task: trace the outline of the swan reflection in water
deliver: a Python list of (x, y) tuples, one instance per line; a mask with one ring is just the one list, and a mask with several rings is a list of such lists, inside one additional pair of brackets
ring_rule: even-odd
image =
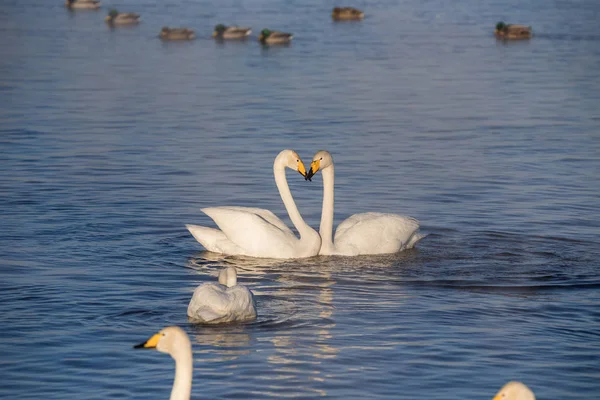
[[(372, 256), (344, 257), (340, 256), (320, 256), (302, 259), (286, 260), (221, 255), (204, 251), (197, 253), (188, 262), (188, 267), (198, 274), (216, 276), (223, 267), (235, 266), (246, 285), (254, 292), (257, 301), (258, 317), (256, 321), (247, 324), (224, 327), (197, 327), (197, 342), (202, 343), (216, 343), (216, 348), (202, 350), (219, 359), (226, 357), (237, 358), (248, 353), (254, 329), (272, 330), (272, 350), (266, 356), (272, 373), (265, 375), (265, 393), (276, 392), (277, 386), (271, 386), (273, 381), (305, 378), (318, 382), (326, 382), (332, 378), (329, 372), (322, 369), (323, 359), (336, 359), (341, 349), (333, 345), (335, 338), (333, 331), (340, 317), (336, 317), (336, 310), (334, 302), (336, 287), (349, 285), (361, 287), (366, 282), (394, 285), (403, 280), (393, 276), (404, 273), (404, 266), (413, 259), (419, 250), (409, 250), (395, 254)], [(379, 306), (397, 308), (399, 299), (392, 302), (383, 302)], [(245, 335), (246, 344), (239, 344), (240, 335)], [(368, 285), (376, 290), (383, 290), (381, 285)], [(363, 295), (372, 296), (372, 292), (367, 290)], [(362, 294), (357, 301), (364, 301)]]
[(200, 345), (200, 349), (194, 352), (203, 355), (203, 362), (219, 362), (236, 360), (251, 353), (251, 336), (247, 332), (247, 327), (243, 324), (232, 324), (228, 325), (216, 325), (212, 326), (206, 325), (192, 325), (190, 328), (193, 342)]
[[(295, 375), (301, 376), (310, 371), (309, 379), (321, 382), (327, 381), (328, 373), (320, 368), (323, 359), (329, 359), (337, 357), (339, 350), (332, 345), (333, 338), (331, 331), (336, 325), (333, 315), (335, 311), (333, 289), (336, 283), (332, 273), (328, 268), (326, 259), (319, 258), (305, 261), (304, 265), (280, 274), (276, 279), (280, 287), (270, 292), (273, 297), (284, 299), (296, 299), (287, 303), (283, 303), (295, 308), (295, 312), (291, 321), (292, 325), (301, 325), (310, 324), (313, 328), (303, 334), (300, 341), (296, 333), (285, 329), (278, 329), (272, 340), (274, 353), (267, 358), (268, 362), (273, 365), (276, 374), (293, 379)], [(312, 388), (319, 396), (324, 396), (328, 393), (323, 390)], [(324, 267), (324, 271), (320, 271), (319, 267)]]

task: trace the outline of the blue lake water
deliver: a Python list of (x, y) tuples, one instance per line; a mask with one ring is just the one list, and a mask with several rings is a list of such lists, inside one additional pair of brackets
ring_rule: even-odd
[[(8, 0), (0, 5), (0, 321), (4, 332), (0, 345), (0, 398), (99, 399), (168, 398), (175, 366), (168, 355), (131, 349), (166, 325), (179, 325), (190, 335), (194, 353), (193, 398), (490, 399), (507, 380), (522, 380), (542, 399), (593, 399), (600, 394), (600, 31), (600, 4), (596, 0), (566, 1), (381, 1), (353, 3), (367, 15), (360, 23), (333, 23), (328, 15), (337, 2), (265, 0), (207, 2), (126, 0), (104, 4), (101, 11), (68, 12), (60, 1)], [(296, 149), (307, 164), (318, 149), (330, 150), (336, 162), (336, 225), (351, 214), (368, 211), (393, 212), (418, 218), (425, 237), (414, 250), (381, 257), (321, 257), (288, 261), (219, 257), (205, 252), (184, 227), (186, 223), (213, 225), (199, 208), (226, 204), (268, 208), (289, 223), (272, 177), (272, 159), (284, 148)], [(186, 308), (195, 286), (215, 279), (220, 268), (235, 264), (240, 281), (255, 292), (260, 317), (253, 323), (221, 326), (194, 326), (187, 321)], [(318, 228), (321, 208), (321, 175), (308, 182), (291, 171), (287, 177), (303, 217)], [(494, 40), (493, 27), (498, 20), (532, 25), (536, 36), (530, 41), (505, 43)], [(217, 43), (209, 36), (216, 23), (251, 25), (253, 37), (241, 43)], [(102, 20), (112, 6), (143, 15), (141, 25), (110, 30)], [(255, 38), (263, 27), (295, 33), (292, 46), (261, 48)], [(162, 25), (191, 27), (199, 36), (193, 42), (163, 42), (157, 37)]]

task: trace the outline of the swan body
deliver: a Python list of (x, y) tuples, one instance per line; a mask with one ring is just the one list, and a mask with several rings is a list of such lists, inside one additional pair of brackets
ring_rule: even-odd
[(275, 258), (287, 259), (309, 257), (317, 255), (321, 245), (320, 235), (302, 219), (291, 194), (285, 175), (285, 168), (290, 168), (306, 176), (306, 170), (302, 161), (296, 152), (292, 150), (282, 150), (275, 159), (273, 167), (276, 185), (292, 222), (300, 235), (300, 240), (294, 234), (281, 220), (270, 211), (256, 208), (230, 206), (203, 208), (202, 211), (214, 220), (219, 229), (194, 225), (185, 225), (197, 241), (203, 245), (207, 250), (228, 255), (242, 255), (254, 257)]
[(411, 248), (423, 237), (418, 231), (419, 223), (416, 219), (395, 214), (372, 212), (356, 214), (343, 221), (338, 227), (333, 240), (332, 241), (334, 205), (334, 169), (332, 155), (326, 151), (319, 151), (314, 156), (306, 179), (310, 179), (318, 170), (322, 171), (324, 193), (321, 223), (319, 232), (322, 242), (319, 255), (336, 255), (353, 256), (371, 254), (384, 254), (393, 253)]
[(139, 23), (140, 19), (140, 15), (135, 13), (119, 13), (116, 9), (112, 9), (109, 13), (105, 18), (105, 20), (108, 24), (115, 25), (130, 25)]
[(524, 384), (520, 382), (512, 381), (503, 386), (493, 399), (494, 400), (535, 400), (535, 396), (533, 392)]
[(244, 39), (251, 34), (251, 28), (246, 27), (230, 26), (226, 26), (222, 24), (216, 25), (213, 33), (213, 37), (220, 39)]
[(276, 31), (272, 31), (268, 29), (263, 29), (259, 37), (259, 41), (264, 44), (286, 44), (290, 43), (293, 38), (293, 34), (289, 33), (282, 32)]
[(218, 283), (205, 283), (197, 287), (188, 306), (187, 314), (192, 320), (207, 323), (242, 322), (255, 319), (257, 315), (256, 306), (252, 292), (244, 286), (237, 284), (237, 273), (235, 267), (229, 267), (222, 270), (219, 275)]
[(161, 352), (170, 354), (176, 364), (174, 381), (171, 393), (170, 400), (189, 400), (191, 393), (192, 379), (193, 361), (191, 344), (188, 335), (180, 328), (176, 326), (171, 326), (163, 329), (144, 342), (133, 347), (140, 349), (155, 349)]

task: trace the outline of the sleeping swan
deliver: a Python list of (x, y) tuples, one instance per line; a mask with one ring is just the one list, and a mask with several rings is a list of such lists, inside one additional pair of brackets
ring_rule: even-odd
[(220, 323), (238, 321), (245, 321), (255, 319), (257, 315), (255, 302), (251, 291), (244, 286), (237, 284), (237, 273), (235, 267), (227, 267), (219, 273), (218, 283), (205, 283), (197, 287), (188, 306), (187, 314), (193, 322), (214, 323)]
[(531, 390), (524, 384), (520, 382), (515, 381), (511, 381), (502, 387), (493, 399), (494, 400), (535, 400), (535, 396)]
[(188, 335), (180, 328), (176, 326), (171, 326), (163, 329), (144, 342), (133, 347), (135, 348), (150, 349), (155, 349), (161, 352), (170, 354), (176, 363), (175, 377), (171, 393), (170, 400), (189, 400), (191, 392), (193, 361), (191, 345)]

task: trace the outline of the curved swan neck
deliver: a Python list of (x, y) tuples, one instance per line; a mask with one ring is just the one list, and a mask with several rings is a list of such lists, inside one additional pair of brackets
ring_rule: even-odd
[(298, 210), (288, 185), (285, 173), (285, 166), (279, 163), (277, 158), (273, 168), (274, 170), (275, 182), (285, 207), (292, 222), (302, 238), (302, 236), (310, 233), (313, 229), (305, 223)]
[(322, 170), (323, 186), (323, 195), (322, 214), (319, 232), (321, 237), (322, 243), (321, 247), (322, 249), (320, 253), (323, 254), (323, 249), (329, 252), (333, 251), (334, 246), (332, 238), (333, 232), (334, 206), (334, 166), (332, 164)]
[(191, 395), (193, 362), (192, 355), (191, 346), (188, 341), (186, 349), (181, 348), (177, 355), (172, 355), (176, 363), (175, 376), (172, 390), (170, 400), (189, 400)]

